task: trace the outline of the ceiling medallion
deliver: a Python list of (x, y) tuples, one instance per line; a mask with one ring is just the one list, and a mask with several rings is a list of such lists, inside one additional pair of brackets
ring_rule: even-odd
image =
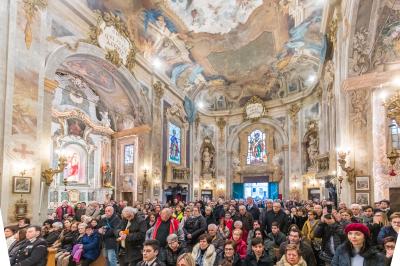
[(253, 122), (265, 116), (267, 112), (265, 105), (262, 99), (257, 96), (253, 96), (245, 105), (244, 107), (244, 111), (243, 115), (245, 120), (250, 120)]
[(89, 38), (86, 42), (97, 46), (106, 51), (106, 59), (118, 67), (124, 65), (129, 70), (133, 69), (135, 62), (136, 47), (133, 40), (129, 36), (128, 28), (124, 21), (122, 21), (120, 17), (115, 15), (110, 12), (106, 12), (96, 11), (98, 17), (96, 26), (92, 26), (89, 34)]

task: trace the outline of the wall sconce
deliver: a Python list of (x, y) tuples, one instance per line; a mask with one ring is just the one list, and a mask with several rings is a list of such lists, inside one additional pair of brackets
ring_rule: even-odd
[(42, 177), (45, 181), (46, 185), (50, 186), (53, 181), (54, 175), (59, 173), (63, 172), (67, 165), (67, 160), (65, 156), (60, 156), (58, 161), (58, 165), (56, 169), (50, 168), (44, 170), (41, 175)]
[(396, 151), (392, 150), (391, 152), (387, 154), (387, 158), (388, 158), (391, 164), (391, 168), (392, 168), (389, 174), (391, 176), (396, 176), (396, 174), (394, 170), (394, 166), (396, 162), (399, 157), (399, 155)]
[(341, 197), (342, 185), (343, 180), (344, 180), (342, 176), (338, 176), (337, 179), (339, 183), (338, 196), (340, 201)]
[(351, 185), (354, 181), (355, 175), (355, 169), (349, 166), (346, 167), (346, 158), (349, 153), (350, 152), (342, 151), (338, 151), (338, 158), (339, 156), (338, 162), (341, 168), (344, 172), (346, 172), (348, 179), (348, 181)]

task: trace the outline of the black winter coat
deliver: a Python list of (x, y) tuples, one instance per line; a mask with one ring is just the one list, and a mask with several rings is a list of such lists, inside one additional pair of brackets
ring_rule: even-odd
[(285, 234), (287, 233), (288, 225), (288, 218), (286, 214), (283, 210), (281, 210), (277, 213), (276, 213), (272, 210), (266, 213), (263, 219), (262, 224), (265, 230), (269, 233), (271, 232), (271, 225), (273, 222), (277, 222), (279, 224), (280, 230), (281, 232)]
[(346, 235), (345, 237), (344, 231), (341, 225), (338, 223), (331, 224), (329, 225), (325, 223), (320, 223), (316, 228), (314, 232), (314, 237), (321, 238), (322, 238), (322, 244), (321, 250), (326, 256), (323, 257), (329, 257), (333, 258), (333, 255), (331, 251), (330, 244), (330, 240), (331, 236), (333, 237), (334, 247), (335, 251), (346, 239)]
[[(331, 266), (351, 266), (351, 256), (349, 250), (348, 244), (344, 243), (338, 247), (336, 251), (332, 261)], [(367, 250), (366, 250), (364, 254), (360, 254), (363, 258), (364, 256), (364, 261), (363, 265), (366, 266), (385, 266), (385, 257), (376, 249), (372, 247)]]
[(256, 260), (256, 256), (252, 253), (252, 254), (247, 255), (245, 259), (244, 260), (242, 265), (247, 266), (273, 266), (274, 264), (270, 257), (265, 253), (264, 254), (259, 260), (259, 261)]
[[(129, 233), (125, 241), (125, 262), (130, 262), (137, 261), (142, 259), (142, 254), (143, 244), (145, 240), (145, 236), (147, 229), (145, 220), (139, 216), (135, 215), (133, 219), (130, 221), (131, 223), (129, 227)], [(120, 231), (125, 229), (127, 225), (128, 220), (123, 219), (118, 228), (117, 232), (118, 236)]]
[[(187, 245), (188, 244), (192, 244), (192, 245), (196, 244), (199, 236), (204, 233), (207, 229), (207, 226), (206, 219), (202, 216), (193, 217), (189, 217), (185, 222), (183, 229), (185, 236)], [(187, 239), (187, 237), (188, 233), (189, 234), (193, 235), (191, 239)]]
[(260, 212), (259, 208), (255, 205), (253, 204), (251, 208), (248, 208), (247, 206), (247, 210), (252, 216), (254, 221), (255, 220), (259, 220), (260, 216)]
[(222, 253), (218, 254), (214, 264), (214, 266), (225, 266), (229, 265), (236, 266), (242, 266), (242, 262), (238, 254), (236, 253), (234, 254), (233, 261), (231, 262), (225, 259), (223, 251)]
[(42, 238), (37, 238), (32, 244), (29, 240), (25, 242), (25, 243), (17, 253), (15, 260), (15, 264), (12, 265), (15, 266), (45, 266), (47, 263), (47, 257), (48, 253), (47, 248), (47, 241)]
[(162, 250), (158, 258), (159, 258), (160, 262), (164, 263), (167, 266), (176, 266), (177, 260), (180, 255), (186, 253), (187, 251), (183, 246), (181, 243), (176, 252), (174, 252), (171, 250), (169, 246), (165, 249), (162, 249)]
[(121, 220), (115, 213), (109, 218), (106, 217), (102, 219), (100, 223), (100, 227), (104, 227), (105, 231), (104, 235), (102, 235), (102, 239), (104, 243), (106, 249), (117, 249), (117, 243), (116, 239), (118, 238), (118, 233), (117, 235), (118, 229), (119, 224), (120, 226)]

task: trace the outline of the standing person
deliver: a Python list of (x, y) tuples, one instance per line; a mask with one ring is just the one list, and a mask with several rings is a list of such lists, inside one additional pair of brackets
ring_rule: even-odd
[(105, 209), (105, 216), (100, 222), (100, 227), (98, 230), (99, 234), (102, 235), (103, 240), (106, 253), (107, 261), (107, 266), (117, 266), (117, 247), (118, 249), (117, 240), (117, 235), (116, 237), (115, 232), (122, 221), (120, 219), (114, 211), (114, 208), (111, 206), (107, 206)]
[(144, 219), (137, 215), (138, 211), (136, 208), (129, 207), (125, 207), (122, 211), (122, 215), (123, 219), (118, 228), (117, 232), (119, 236), (118, 240), (120, 241), (121, 250), (120, 251), (120, 258), (119, 262), (121, 266), (128, 266), (135, 265), (143, 259), (142, 256), (143, 243), (145, 239), (146, 229), (146, 223)]
[(400, 212), (394, 212), (390, 217), (390, 226), (386, 226), (381, 229), (378, 235), (377, 239), (379, 244), (383, 244), (383, 239), (389, 236), (391, 236), (395, 238), (396, 241), (400, 230)]
[(74, 209), (69, 205), (67, 200), (63, 200), (61, 205), (56, 210), (56, 214), (58, 221), (63, 221), (65, 217), (69, 215), (73, 215), (74, 217)]
[(321, 222), (317, 227), (314, 232), (314, 237), (320, 238), (322, 239), (321, 246), (321, 251), (319, 255), (320, 259), (326, 263), (330, 263), (332, 260), (337, 248), (345, 241), (345, 236), (343, 233), (343, 228), (334, 218), (331, 214), (327, 213), (322, 216)]
[(29, 226), (26, 231), (26, 239), (21, 247), (16, 254), (15, 259), (13, 266), (23, 266), (27, 265), (44, 266), (47, 264), (47, 254), (48, 254), (46, 241), (40, 237), (41, 231), (41, 226)]
[(205, 217), (207, 226), (211, 224), (215, 224), (217, 223), (211, 207), (210, 206), (206, 206), (205, 209)]
[(187, 219), (184, 225), (183, 230), (185, 234), (186, 239), (186, 243), (189, 250), (191, 250), (193, 247), (198, 241), (199, 236), (204, 233), (207, 229), (207, 226), (205, 218), (201, 215), (199, 207), (195, 206), (194, 208), (193, 206), (193, 215)]
[(254, 238), (251, 243), (252, 247), (252, 253), (246, 256), (245, 260), (243, 261), (243, 265), (250, 266), (272, 266), (274, 265), (271, 259), (266, 252), (263, 240), (259, 238)]
[(378, 236), (382, 228), (388, 225), (389, 223), (385, 213), (379, 211), (374, 214), (373, 213), (373, 218), (371, 222), (369, 222), (366, 224), (368, 227), (370, 231), (371, 237), (371, 243), (373, 246), (377, 246), (378, 244)]
[(317, 213), (314, 211), (309, 211), (308, 214), (308, 218), (303, 227), (302, 228), (302, 233), (304, 237), (304, 241), (311, 245), (314, 239), (314, 232), (319, 223), (319, 221), (317, 218)]
[(180, 228), (179, 223), (176, 219), (172, 218), (172, 210), (168, 208), (164, 208), (161, 212), (154, 226), (147, 231), (146, 236), (147, 240), (151, 239), (158, 240), (161, 252), (167, 247), (167, 242), (166, 240), (168, 235), (172, 234), (176, 234), (178, 237), (178, 239), (182, 244), (184, 240), (184, 234), (182, 229)]
[(345, 230), (344, 230), (347, 237), (346, 241), (341, 245), (337, 249), (333, 258), (331, 266), (361, 266), (366, 265), (381, 266), (385, 266), (385, 258), (378, 250), (371, 246), (369, 239), (370, 233), (368, 228), (366, 225), (359, 223), (354, 223), (346, 226)]
[(198, 243), (193, 247), (192, 254), (193, 259), (195, 260), (196, 266), (213, 266), (215, 262), (216, 257), (216, 253), (215, 248), (211, 243), (211, 239), (207, 234), (203, 234), (199, 236), (199, 243)]
[(75, 215), (75, 220), (77, 221), (81, 221), (81, 217), (86, 214), (86, 209), (82, 203), (77, 203), (76, 207), (75, 205), (75, 211), (74, 209)]
[(237, 221), (241, 221), (243, 226), (242, 228), (244, 232), (243, 231), (244, 236), (244, 240), (247, 241), (248, 232), (253, 229), (253, 216), (247, 211), (245, 206), (244, 205), (240, 205), (239, 208), (239, 213), (237, 219)]
[(247, 201), (247, 205), (246, 207), (248, 212), (252, 215), (254, 221), (255, 220), (259, 220), (260, 218), (260, 211), (256, 204), (255, 205), (253, 198), (251, 197), (249, 197), (245, 200)]
[(146, 240), (143, 245), (143, 260), (140, 262), (136, 264), (131, 264), (129, 265), (146, 266), (164, 266), (164, 264), (160, 262), (158, 258), (159, 252), (159, 244), (157, 240)]
[(277, 222), (279, 225), (280, 230), (282, 233), (286, 233), (287, 231), (288, 224), (287, 223), (288, 221), (287, 216), (283, 210), (281, 208), (281, 204), (278, 202), (274, 202), (272, 208), (272, 210), (267, 212), (263, 221), (262, 222), (263, 228), (269, 233), (271, 232), (272, 222)]

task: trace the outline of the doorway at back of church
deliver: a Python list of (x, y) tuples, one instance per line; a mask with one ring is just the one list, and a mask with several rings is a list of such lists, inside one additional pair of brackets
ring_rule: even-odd
[(244, 199), (248, 197), (251, 197), (255, 200), (278, 199), (279, 195), (279, 184), (275, 182), (246, 182), (244, 183), (233, 183), (233, 195), (232, 195), (234, 199)]

